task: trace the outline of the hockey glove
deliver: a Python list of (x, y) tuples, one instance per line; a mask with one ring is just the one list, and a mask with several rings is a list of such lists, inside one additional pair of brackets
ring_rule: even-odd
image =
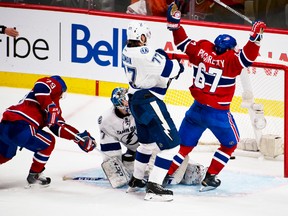
[(260, 42), (262, 40), (263, 36), (264, 29), (266, 28), (266, 24), (264, 22), (260, 21), (254, 21), (251, 29), (250, 36), (250, 41), (255, 42)]
[(52, 103), (48, 105), (46, 110), (45, 110), (47, 113), (47, 120), (46, 120), (49, 127), (57, 123), (60, 113), (60, 109), (56, 104)]
[(79, 146), (83, 151), (88, 152), (92, 151), (96, 146), (96, 144), (95, 140), (90, 134), (90, 133), (85, 130), (84, 132), (80, 133), (78, 133), (74, 140)]
[(176, 3), (174, 2), (173, 2), (168, 6), (167, 15), (167, 29), (171, 31), (172, 31), (176, 30), (180, 28), (181, 12), (179, 11)]
[(179, 62), (180, 69), (177, 76), (173, 78), (177, 80), (179, 77), (182, 72), (183, 74), (184, 68), (183, 64)]

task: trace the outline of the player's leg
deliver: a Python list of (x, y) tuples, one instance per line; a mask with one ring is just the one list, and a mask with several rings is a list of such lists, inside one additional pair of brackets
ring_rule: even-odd
[(169, 201), (173, 200), (173, 191), (163, 188), (162, 184), (165, 177), (172, 162), (173, 157), (179, 149), (180, 137), (175, 125), (168, 111), (166, 106), (163, 101), (157, 100), (150, 103), (152, 109), (151, 114), (152, 112), (153, 119), (148, 126), (150, 134), (156, 142), (159, 147), (160, 151), (156, 156), (153, 168), (149, 176), (148, 183), (147, 183), (145, 200), (150, 200)]
[[(137, 91), (133, 96), (132, 99), (130, 97), (129, 103), (131, 112), (135, 120), (138, 134), (139, 142), (143, 144), (147, 144), (151, 143), (156, 142), (160, 150), (171, 149), (180, 144), (180, 138), (173, 121), (172, 120), (164, 102), (156, 97), (148, 91)], [(146, 188), (146, 194), (145, 199), (148, 200), (159, 198), (165, 201), (172, 200), (173, 192), (163, 188), (162, 183), (172, 161), (172, 157), (168, 160), (157, 155), (155, 159), (155, 162), (149, 177), (149, 179)], [(137, 167), (141, 167), (136, 163), (138, 150), (137, 148), (136, 158), (134, 166), (134, 171), (136, 171)], [(150, 181), (150, 177), (157, 182)], [(148, 163), (147, 156), (145, 161), (145, 163)], [(143, 171), (143, 165), (141, 170)], [(153, 174), (151, 177), (152, 172)]]
[(156, 143), (142, 144), (141, 142), (140, 145), (137, 149), (135, 157), (134, 166), (133, 175), (128, 184), (129, 185), (129, 189), (128, 187), (127, 192), (129, 192), (137, 190), (137, 188), (142, 188), (146, 186), (146, 180), (144, 180), (145, 172), (147, 168), (150, 158), (153, 152), (158, 149), (158, 147)]
[[(29, 174), (27, 178), (28, 183), (35, 183), (40, 181), (40, 184), (50, 184), (50, 178), (42, 177), (41, 173), (43, 172), (45, 165), (48, 160), (51, 153), (54, 148), (55, 144), (55, 138), (50, 134), (44, 131), (38, 131), (33, 127), (24, 121), (16, 121), (14, 122), (7, 122), (1, 123), (1, 140), (5, 142), (6, 146), (6, 153), (1, 157), (8, 158), (12, 158), (16, 154), (17, 146), (26, 148), (31, 151), (35, 152), (32, 165)], [(4, 149), (2, 145), (2, 151)]]
[(213, 124), (208, 127), (219, 141), (221, 143), (220, 146), (214, 154), (205, 176), (204, 180), (202, 181), (202, 185), (209, 188), (214, 189), (218, 187), (221, 183), (220, 179), (217, 179), (217, 176), (229, 161), (232, 154), (236, 148), (240, 138), (238, 129), (234, 119), (231, 113), (224, 111), (217, 112), (217, 118), (214, 119)]
[(7, 144), (1, 140), (1, 137), (0, 139), (0, 164), (3, 164), (7, 162), (13, 158), (16, 154), (17, 148), (18, 147), (12, 144), (12, 145)]
[(177, 154), (174, 156), (173, 161), (170, 168), (168, 172), (168, 175), (173, 175), (174, 173), (182, 163), (187, 155), (190, 153), (197, 144), (203, 132), (205, 131), (206, 127), (201, 126), (198, 122), (200, 122), (201, 114), (201, 109), (194, 103), (189, 109), (186, 113), (184, 119), (183, 119), (179, 129), (179, 133), (181, 138), (181, 141), (180, 148)]
[(0, 164), (3, 164), (7, 162), (13, 158), (16, 154), (17, 150), (17, 145), (13, 143), (9, 137), (9, 135), (12, 133), (8, 131), (12, 131), (13, 131), (13, 127), (12, 130), (10, 129), (12, 125), (8, 122), (1, 122), (0, 125)]
[(155, 160), (153, 168), (149, 176), (148, 183), (147, 183), (145, 200), (169, 201), (173, 200), (173, 191), (167, 189), (162, 186), (163, 181), (172, 162), (172, 159), (175, 154), (179, 149), (179, 146), (177, 146), (171, 149), (163, 150), (157, 154)]
[(29, 126), (29, 131), (26, 131), (26, 135), (23, 136), (28, 137), (30, 138), (28, 140), (27, 138), (25, 143), (21, 144), (22, 147), (26, 148), (31, 151), (35, 152), (33, 157), (33, 161), (28, 175), (27, 180), (29, 184), (28, 187), (39, 184), (40, 185), (44, 186), (48, 186), (52, 180), (48, 177), (44, 176), (43, 171), (45, 170), (45, 166), (48, 161), (53, 150), (55, 146), (55, 137), (51, 134), (45, 131), (41, 130), (37, 130), (31, 126)]

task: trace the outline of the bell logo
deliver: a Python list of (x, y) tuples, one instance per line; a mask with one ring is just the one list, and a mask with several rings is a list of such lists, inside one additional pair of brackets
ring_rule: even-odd
[[(95, 63), (101, 66), (107, 66), (112, 65), (114, 68), (119, 66), (118, 54), (121, 53), (126, 43), (127, 38), (126, 33), (126, 29), (122, 29), (122, 50), (119, 46), (119, 29), (113, 28), (112, 40), (112, 44), (107, 41), (103, 40), (98, 41), (94, 44), (90, 44), (89, 40), (91, 36), (89, 29), (86, 26), (78, 24), (72, 24), (72, 28), (71, 41), (72, 45), (71, 52), (72, 50), (71, 56), (72, 54), (71, 60), (75, 63), (87, 63), (94, 59)], [(122, 63), (120, 60), (120, 66)]]

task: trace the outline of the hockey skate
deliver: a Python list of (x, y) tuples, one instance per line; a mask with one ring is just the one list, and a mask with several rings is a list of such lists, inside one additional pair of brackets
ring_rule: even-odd
[(27, 178), (28, 185), (24, 187), (26, 188), (43, 187), (47, 187), (49, 186), (51, 182), (51, 178), (47, 177), (44, 176), (43, 172), (39, 173), (29, 173), (28, 177)]
[(133, 192), (134, 192), (146, 186), (146, 181), (143, 179), (138, 179), (133, 176), (132, 177), (129, 182), (128, 185), (129, 186), (127, 190), (126, 189), (126, 193)]
[(163, 186), (156, 183), (150, 182), (148, 182), (146, 188), (146, 194), (144, 200), (153, 201), (172, 201), (173, 199), (173, 191), (163, 188)]
[(217, 177), (215, 174), (211, 174), (207, 172), (206, 173), (204, 180), (201, 183), (202, 185), (199, 191), (200, 192), (207, 191), (215, 189), (219, 186), (220, 186), (221, 182)]
[(164, 179), (163, 182), (162, 186), (163, 185), (165, 187), (170, 184), (172, 184), (173, 180), (174, 180), (174, 176), (170, 175), (167, 174)]

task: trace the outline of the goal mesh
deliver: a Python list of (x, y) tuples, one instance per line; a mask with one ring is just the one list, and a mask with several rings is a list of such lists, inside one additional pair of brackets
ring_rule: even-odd
[[(288, 134), (287, 121), (287, 112), (285, 112), (287, 107), (288, 83), (288, 65), (284, 62), (263, 59), (255, 61), (251, 67), (243, 69), (242, 74), (246, 74), (244, 79), (242, 75), (237, 77), (235, 94), (231, 104), (231, 112), (232, 112), (238, 127), (242, 141), (246, 139), (254, 139), (257, 137), (253, 128), (253, 122), (250, 117), (248, 109), (243, 106), (243, 92), (245, 93), (247, 89), (251, 91), (253, 95), (253, 99), (254, 103), (263, 105), (264, 116), (267, 123), (265, 128), (261, 130), (261, 135), (273, 135), (282, 140), (284, 164), (284, 177), (288, 177), (288, 146), (286, 134)], [(188, 108), (192, 103), (193, 99), (188, 89), (186, 90), (181, 90), (169, 89), (164, 100), (168, 104), (186, 107)], [(201, 143), (216, 144), (219, 143), (212, 133), (206, 129), (199, 142)], [(184, 54), (177, 54), (179, 59), (181, 56), (182, 61), (187, 60), (187, 56)]]

